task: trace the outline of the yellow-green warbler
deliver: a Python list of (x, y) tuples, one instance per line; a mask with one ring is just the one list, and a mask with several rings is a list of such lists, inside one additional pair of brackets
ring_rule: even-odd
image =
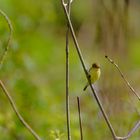
[[(99, 65), (95, 63), (94, 62), (89, 70), (89, 72), (88, 72), (91, 83), (92, 84), (94, 84), (100, 77), (101, 71)], [(87, 83), (83, 90), (85, 91), (86, 89), (89, 85), (89, 83)]]

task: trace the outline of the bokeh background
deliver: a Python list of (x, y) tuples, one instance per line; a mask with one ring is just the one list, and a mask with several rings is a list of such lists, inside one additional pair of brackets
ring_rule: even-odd
[[(21, 1), (17, 0), (0, 0), (0, 8), (8, 15), (12, 22), (13, 28), (13, 33), (12, 44), (6, 57), (3, 66), (0, 70), (0, 76), (15, 102), (21, 114), (36, 132), (40, 135), (43, 140), (56, 140), (57, 136), (61, 140), (67, 140), (66, 120), (65, 109), (65, 44), (66, 22), (60, 0), (25, 0)], [(106, 60), (104, 56), (108, 55), (118, 63), (121, 69), (136, 91), (140, 91), (139, 82), (140, 84), (140, 8), (140, 0), (102, 0), (88, 0), (86, 1), (74, 0), (72, 7), (71, 17), (84, 59), (88, 68), (94, 62), (100, 63), (102, 74), (100, 79), (95, 85), (97, 91), (105, 109), (118, 136), (122, 136), (126, 135), (140, 117), (139, 112), (140, 103), (130, 90), (125, 84), (115, 67)], [(70, 101), (71, 123), (71, 137), (75, 140), (80, 138), (79, 129), (76, 96), (80, 96), (84, 139), (89, 140), (93, 139), (98, 140), (111, 140), (112, 138), (108, 128), (94, 99), (89, 88), (83, 93), (83, 88), (86, 82), (87, 82), (73, 43), (72, 38), (70, 38)], [(0, 90), (0, 140), (30, 140), (34, 139), (18, 120), (2, 90)], [(8, 37), (8, 27), (3, 17), (0, 17), (0, 53), (4, 52), (4, 45)], [(139, 140), (140, 136), (140, 130), (137, 130), (129, 140)]]

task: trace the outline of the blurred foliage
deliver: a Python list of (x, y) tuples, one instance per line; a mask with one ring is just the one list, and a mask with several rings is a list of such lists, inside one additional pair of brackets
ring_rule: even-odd
[[(60, 1), (54, 0), (25, 0), (21, 1), (15, 0), (0, 0), (0, 8), (7, 13), (11, 20), (14, 28), (13, 33), (12, 45), (4, 62), (0, 75), (12, 97), (16, 103), (21, 114), (32, 127), (41, 136), (43, 140), (49, 139), (50, 140), (67, 139), (65, 104), (65, 43), (66, 21)], [(120, 67), (125, 74), (127, 78), (136, 90), (139, 91), (140, 73), (140, 59), (139, 55), (140, 49), (140, 30), (139, 26), (140, 22), (139, 1), (137, 0), (131, 1), (127, 10), (124, 1), (120, 0), (115, 1), (111, 0), (102, 1), (98, 0), (91, 0), (85, 1), (75, 0), (72, 5), (72, 10), (71, 17), (73, 24), (86, 64), (90, 67), (91, 63), (96, 62), (100, 63), (102, 70), (102, 75), (99, 81), (96, 85), (99, 95), (116, 132), (120, 136), (126, 135), (140, 117), (135, 110), (139, 111), (140, 104), (130, 91), (125, 85), (115, 68), (105, 60), (104, 55), (106, 54), (112, 57)], [(72, 139), (79, 139), (79, 129), (76, 96), (80, 96), (81, 100), (81, 109), (83, 126), (84, 138), (86, 140), (94, 139), (99, 140), (103, 139), (106, 140), (112, 139), (111, 135), (95, 101), (91, 96), (89, 88), (84, 95), (82, 89), (83, 89), (86, 79), (71, 38), (70, 39), (70, 102)], [(34, 139), (31, 135), (22, 125), (17, 118), (1, 89), (0, 92), (0, 139), (5, 140), (17, 140)], [(6, 42), (8, 35), (8, 27), (3, 17), (0, 17), (0, 53), (5, 50), (3, 47)], [(134, 140), (138, 140), (140, 136), (140, 131), (138, 131), (129, 139)]]

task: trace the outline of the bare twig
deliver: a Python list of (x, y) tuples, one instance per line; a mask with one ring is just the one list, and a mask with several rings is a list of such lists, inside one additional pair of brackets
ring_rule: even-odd
[(0, 58), (0, 67), (2, 67), (3, 62), (6, 55), (10, 46), (12, 35), (12, 28), (13, 30), (11, 22), (8, 16), (0, 9), (0, 14), (3, 16), (7, 23), (10, 31), (9, 30), (9, 35), (5, 49), (1, 57)]
[(0, 79), (0, 87), (1, 87), (3, 91), (10, 103), (12, 108), (13, 108), (13, 110), (20, 121), (25, 127), (26, 128), (27, 128), (29, 132), (33, 135), (36, 140), (41, 140), (41, 139), (38, 135), (29, 125), (28, 123), (27, 125), (27, 123), (20, 114), (11, 96), (4, 85), (2, 81)]
[(115, 140), (125, 140), (129, 139), (134, 132), (140, 127), (140, 121), (138, 121), (135, 125), (129, 132), (127, 136), (123, 137), (117, 137), (117, 139)]
[[(8, 99), (13, 109), (21, 123), (25, 126), (34, 137), (36, 140), (41, 140), (41, 139), (38, 135), (26, 122), (23, 118), (18, 111), (16, 106), (12, 98), (6, 88), (1, 80), (0, 81), (0, 86)], [(12, 30), (13, 30), (11, 22), (8, 16), (0, 9), (0, 14), (3, 16), (7, 23), (10, 31), (6, 46), (4, 51), (0, 59), (0, 66), (2, 66), (3, 62), (4, 59), (7, 53), (10, 46), (12, 35)]]
[(136, 124), (128, 134), (127, 137), (128, 139), (140, 126), (140, 122), (139, 120)]
[(69, 24), (70, 29), (71, 33), (76, 49), (81, 63), (85, 73), (90, 86), (93, 94), (101, 111), (106, 122), (109, 128), (114, 139), (116, 139), (116, 135), (114, 130), (105, 111), (101, 102), (97, 94), (92, 86), (91, 81), (90, 83), (90, 78), (89, 78), (87, 70), (85, 64), (80, 48), (75, 34), (70, 18), (67, 10), (66, 5), (64, 1), (65, 0), (61, 0), (62, 5), (64, 10), (65, 15), (67, 19), (67, 21)]
[[(69, 26), (67, 23), (66, 41), (66, 112), (67, 126), (67, 135), (68, 133), (67, 137), (68, 135), (68, 140), (71, 140), (71, 136), (70, 125), (70, 116), (69, 101)], [(67, 7), (67, 9), (70, 17), (70, 10), (71, 4), (70, 0), (68, 0)]]
[(120, 74), (125, 83), (130, 89), (133, 93), (138, 99), (139, 100), (140, 100), (140, 96), (138, 94), (130, 84), (127, 80), (119, 67), (112, 59), (107, 56), (104, 57), (107, 58), (108, 61), (110, 62), (116, 67)]
[(80, 101), (79, 97), (77, 97), (77, 101), (78, 109), (79, 120), (80, 132), (80, 140), (83, 140), (83, 136), (82, 125), (81, 116), (80, 105)]

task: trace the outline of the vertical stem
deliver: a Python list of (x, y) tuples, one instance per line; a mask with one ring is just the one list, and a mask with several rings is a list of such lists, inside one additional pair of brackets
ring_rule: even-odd
[[(70, 123), (70, 116), (69, 101), (69, 26), (67, 23), (66, 41), (66, 114), (67, 124), (67, 128), (68, 140), (71, 140)], [(67, 3), (68, 8), (67, 6), (68, 13), (70, 16), (70, 4), (71, 6), (70, 0), (68, 0), (68, 5)]]
[(80, 104), (80, 100), (78, 96), (77, 98), (78, 109), (79, 119), (80, 130), (80, 134), (81, 138), (80, 136), (81, 140), (83, 140), (83, 136), (82, 125), (81, 117)]

